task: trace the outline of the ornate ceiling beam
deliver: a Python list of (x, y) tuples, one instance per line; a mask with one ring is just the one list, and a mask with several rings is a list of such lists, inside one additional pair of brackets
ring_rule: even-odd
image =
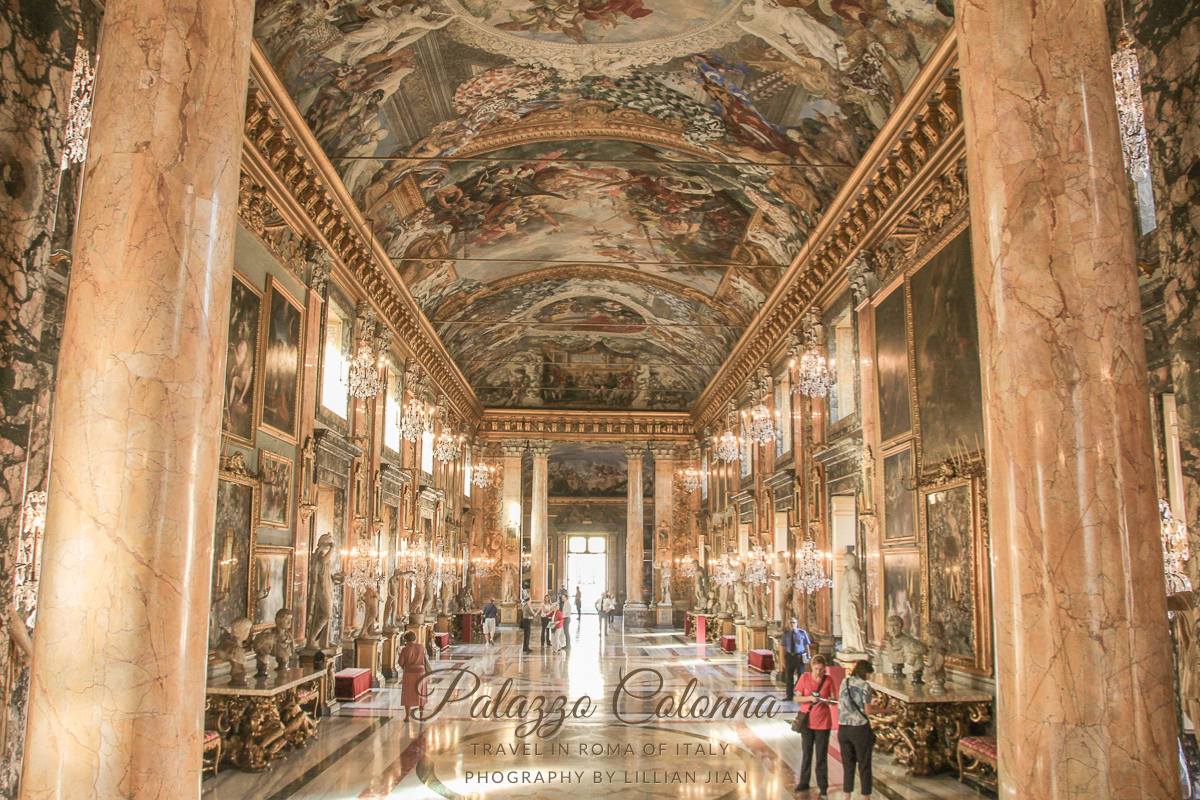
[(953, 27), (941, 42), (771, 294), (691, 411), (701, 428), (722, 416), (726, 404), (755, 373), (757, 367), (784, 349), (788, 331), (798, 324), (803, 314), (833, 282), (844, 279), (846, 264), (885, 226), (894, 225), (919, 199), (923, 189), (954, 165), (961, 153), (963, 135), (961, 105), (954, 65), (956, 61), (956, 39)]
[(311, 225), (303, 225), (338, 262), (339, 273), (357, 285), (443, 392), (454, 411), (473, 424), (483, 412), (482, 406), (429, 323), (307, 126), (257, 42), (253, 45), (251, 70), (253, 85), (248, 94), (243, 159), (250, 162), (248, 172), (259, 182), (270, 185), (272, 198), (285, 216), (295, 222), (301, 214)]
[(565, 411), (513, 409), (486, 409), (479, 424), (478, 436), (484, 439), (499, 440), (528, 437), (575, 443), (592, 442), (647, 441), (654, 440), (687, 442), (696, 438), (697, 430), (689, 412), (643, 412)]

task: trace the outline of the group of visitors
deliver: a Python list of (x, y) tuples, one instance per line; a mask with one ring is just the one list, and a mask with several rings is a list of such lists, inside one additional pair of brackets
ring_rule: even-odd
[[(522, 653), (532, 653), (530, 641), (533, 625), (538, 624), (540, 631), (540, 648), (553, 647), (556, 652), (567, 652), (570, 648), (570, 633), (571, 605), (566, 588), (562, 586), (555, 601), (550, 594), (544, 595), (543, 602), (535, 607), (529, 594), (523, 593), (520, 609), (520, 624), (523, 638)], [(581, 607), (582, 599), (581, 591), (577, 589), (574, 602), (577, 615)]]
[(600, 628), (602, 633), (609, 633), (616, 606), (614, 601), (609, 595), (607, 591), (602, 591), (594, 606), (601, 623)]
[[(862, 796), (869, 797), (872, 792), (872, 755), (876, 737), (870, 726), (869, 715), (877, 712), (868, 678), (873, 671), (871, 661), (859, 659), (839, 687), (828, 673), (828, 663), (824, 655), (816, 654), (808, 662), (809, 671), (803, 672), (793, 688), (800, 701), (800, 707), (792, 728), (802, 735), (801, 762), (796, 792), (808, 792), (814, 771), (820, 798), (828, 797), (828, 745), (835, 722), (831, 707), (836, 703), (838, 740), (844, 777), (843, 789), (847, 798), (853, 794), (857, 777)], [(798, 629), (793, 620), (791, 630)]]

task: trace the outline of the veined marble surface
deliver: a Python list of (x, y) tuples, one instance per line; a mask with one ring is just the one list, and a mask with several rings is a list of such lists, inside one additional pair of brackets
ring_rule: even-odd
[[(805, 796), (792, 794), (798, 771), (800, 737), (788, 728), (797, 706), (781, 702), (782, 688), (771, 676), (749, 671), (745, 658), (686, 642), (681, 631), (622, 633), (619, 625), (607, 636), (600, 635), (595, 614), (583, 614), (572, 626), (573, 647), (567, 655), (553, 655), (549, 648), (522, 656), (518, 632), (503, 628), (497, 646), (456, 645), (434, 662), (435, 669), (461, 665), (478, 675), (493, 694), (510, 678), (512, 693), (589, 696), (600, 706), (590, 719), (567, 719), (555, 736), (520, 738), (513, 734), (518, 722), (470, 719), (465, 703), (446, 709), (430, 722), (405, 722), (395, 681), (356, 703), (343, 704), (337, 715), (321, 722), (316, 739), (306, 748), (280, 759), (269, 774), (248, 774), (229, 767), (203, 784), (203, 800), (307, 800), (481, 798), (525, 798), (532, 800), (580, 797), (711, 799), (817, 797), (815, 788)], [(752, 699), (775, 698), (780, 712), (774, 719), (705, 721), (664, 719), (638, 725), (623, 725), (612, 713), (611, 698), (623, 675), (649, 666), (664, 675), (664, 693), (679, 696), (693, 677), (698, 682), (695, 693)], [(887, 755), (876, 755), (876, 796), (892, 799), (959, 800), (979, 796), (947, 775), (921, 779), (905, 777)], [(831, 797), (843, 797), (840, 756), (833, 736), (829, 757)], [(623, 714), (633, 714), (640, 704), (626, 699)]]

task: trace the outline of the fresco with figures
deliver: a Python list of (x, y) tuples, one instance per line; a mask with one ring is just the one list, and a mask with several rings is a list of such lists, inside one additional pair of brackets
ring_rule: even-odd
[[(394, 0), (260, 0), (255, 36), (397, 268), (487, 406), (588, 406), (588, 392), (623, 390), (630, 403), (645, 408), (687, 408), (736, 341), (738, 332), (759, 308), (914, 77), (952, 22), (949, 0), (438, 0), (428, 3)], [(628, 310), (608, 311), (618, 327), (634, 314), (646, 326), (685, 325), (676, 334), (630, 338), (610, 352), (598, 352), (586, 332), (538, 319), (480, 316), (462, 333), (468, 312), (522, 305), (508, 295), (533, 292), (543, 301), (562, 299), (581, 275), (592, 285), (584, 304), (618, 303)], [(486, 351), (504, 351), (504, 338), (534, 337), (539, 364), (471, 364)], [(663, 358), (690, 337), (708, 340), (702, 351), (673, 362)], [(719, 327), (689, 330), (697, 316)]]

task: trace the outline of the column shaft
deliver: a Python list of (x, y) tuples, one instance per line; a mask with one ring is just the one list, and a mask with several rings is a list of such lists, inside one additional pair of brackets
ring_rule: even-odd
[[(513, 587), (513, 596), (509, 597), (506, 592), (502, 599), (505, 602), (514, 602), (520, 599), (522, 583), (521, 538), (522, 455), (525, 448), (525, 441), (507, 441), (502, 443), (502, 452), (501, 517), (500, 524), (504, 539), (504, 570), (511, 570), (516, 577), (512, 582)], [(515, 530), (515, 542), (509, 537)], [(535, 599), (540, 602), (541, 597)]]
[(210, 578), (227, 321), (253, 5), (249, 0), (111, 0), (106, 4), (91, 136), (59, 365), (38, 636), (36, 643), (23, 797), (195, 798), (199, 795)]
[(1103, 4), (1044, 0), (971, 0), (956, 8), (963, 76), (980, 337), (985, 386), (991, 525), (997, 629), (997, 715), (1002, 798), (1166, 798), (1180, 796), (1171, 666), (1148, 415), (1148, 389), (1128, 192), (1122, 162)]
[(628, 462), (627, 471), (626, 594), (624, 612), (624, 628), (645, 626), (646, 605), (643, 599), (644, 583), (643, 562), (644, 556), (643, 466), (644, 442), (625, 444)]
[(654, 444), (651, 449), (654, 460), (654, 559), (656, 567), (656, 585), (653, 589), (652, 596), (659, 603), (666, 601), (661, 586), (661, 571), (664, 563), (670, 563), (674, 555), (671, 548), (673, 509), (673, 488), (674, 472), (676, 467), (674, 446), (668, 443)]
[(531, 555), (531, 595), (539, 600), (548, 591), (552, 591), (557, 587), (547, 586), (547, 543), (548, 521), (548, 456), (551, 446), (549, 441), (531, 441), (528, 446), (533, 456), (530, 545)]

